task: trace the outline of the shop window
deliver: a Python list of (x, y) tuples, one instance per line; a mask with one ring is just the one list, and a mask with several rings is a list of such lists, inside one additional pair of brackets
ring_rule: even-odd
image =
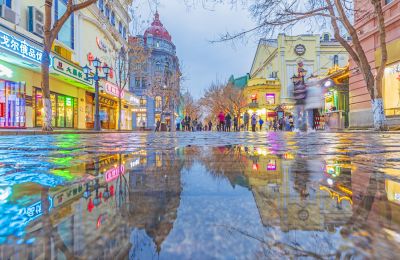
[[(52, 108), (52, 126), (59, 128), (73, 128), (75, 125), (75, 115), (77, 112), (77, 102), (75, 98), (69, 97), (61, 94), (51, 93), (50, 97)], [(43, 95), (41, 89), (35, 89), (35, 126), (39, 127), (43, 125), (43, 115), (44, 111), (43, 102)]]
[(143, 127), (143, 122), (145, 126), (147, 123), (147, 117), (145, 113), (137, 113), (136, 120), (136, 126), (139, 127)]
[(20, 82), (14, 82), (10, 81), (0, 80), (0, 128), (5, 127), (12, 127), (14, 128), (25, 127), (26, 120), (25, 111), (25, 94), (26, 88), (24, 83)]
[(269, 104), (275, 104), (275, 94), (271, 93), (267, 93), (266, 96), (266, 103)]
[(253, 103), (257, 103), (257, 94), (252, 94), (251, 97), (251, 102)]
[(155, 99), (155, 105), (156, 109), (161, 109), (162, 105), (162, 98), (159, 96), (158, 95)]
[(157, 61), (159, 62), (156, 62), (156, 70), (159, 72), (163, 71), (162, 70), (161, 62)]
[[(67, 20), (59, 32), (57, 36), (57, 39), (65, 45), (72, 49), (74, 49), (74, 15), (72, 14)], [(67, 8), (67, 0), (56, 0), (55, 3), (55, 20), (57, 20), (66, 12)]]

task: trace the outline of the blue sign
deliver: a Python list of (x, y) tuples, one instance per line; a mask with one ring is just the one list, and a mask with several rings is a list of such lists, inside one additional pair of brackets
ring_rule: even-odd
[(36, 48), (31, 45), (24, 40), (21, 40), (14, 37), (0, 30), (0, 48), (1, 48), (16, 54), (19, 56), (29, 60), (37, 63), (41, 63), (42, 58), (43, 54), (43, 51)]
[[(37, 218), (43, 215), (42, 208), (42, 201), (38, 201), (38, 202), (24, 208), (20, 209), (19, 214), (21, 217), (25, 219), (25, 224), (27, 224)], [(48, 197), (50, 203), (49, 210), (49, 211), (52, 209), (53, 205), (53, 201), (51, 197)]]

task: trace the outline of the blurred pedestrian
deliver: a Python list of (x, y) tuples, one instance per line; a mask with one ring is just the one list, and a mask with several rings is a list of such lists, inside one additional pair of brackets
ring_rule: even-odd
[(226, 132), (230, 132), (231, 130), (231, 120), (232, 118), (229, 112), (225, 115), (225, 130)]
[(318, 78), (312, 75), (308, 80), (306, 86), (307, 84), (307, 93), (306, 98), (305, 109), (307, 113), (307, 132), (315, 132), (314, 115), (314, 109), (319, 109), (323, 107), (323, 95), (321, 86), (320, 86)]
[(249, 130), (249, 124), (250, 116), (247, 110), (244, 114), (243, 118), (244, 124), (244, 130), (247, 131)]
[(264, 123), (263, 119), (260, 117), (259, 122), (260, 131), (262, 131), (262, 127)]
[(256, 131), (257, 121), (257, 116), (254, 112), (251, 118), (252, 132), (255, 132)]
[(181, 120), (179, 116), (177, 116), (175, 120), (176, 126), (176, 131), (180, 131), (181, 127)]
[(237, 131), (235, 132), (239, 131), (238, 122), (238, 117), (239, 116), (235, 115), (233, 120), (234, 122), (234, 131)]
[(221, 111), (218, 116), (219, 124), (219, 131), (224, 131), (225, 117), (224, 113)]
[(160, 131), (160, 127), (161, 123), (160, 120), (157, 120), (156, 125), (155, 132), (156, 132)]
[(209, 120), (208, 125), (208, 131), (211, 131), (212, 129), (212, 125), (213, 125), (211, 120)]

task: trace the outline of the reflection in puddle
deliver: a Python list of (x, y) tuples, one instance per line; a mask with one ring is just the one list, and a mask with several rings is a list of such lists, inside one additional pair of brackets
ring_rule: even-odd
[(279, 258), (302, 257), (323, 258), (372, 257), (393, 258), (398, 252), (400, 212), (400, 183), (397, 179), (383, 177), (366, 170), (365, 164), (361, 165), (345, 156), (327, 156), (316, 159), (278, 149), (273, 143), (269, 146), (248, 146), (190, 147), (167, 150), (143, 149), (128, 153), (81, 155), (72, 160), (67, 157), (59, 157), (51, 159), (51, 169), (47, 171), (16, 171), (3, 164), (0, 191), (0, 259), (71, 258), (78, 257), (111, 259), (115, 258), (150, 259), (158, 257), (162, 259), (255, 258)]

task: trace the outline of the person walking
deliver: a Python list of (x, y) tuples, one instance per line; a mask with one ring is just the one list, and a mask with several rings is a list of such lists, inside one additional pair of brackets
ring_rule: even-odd
[(224, 131), (225, 117), (224, 113), (221, 111), (218, 116), (219, 124), (219, 131)]
[(294, 130), (294, 123), (293, 116), (289, 116), (289, 130), (292, 131)]
[(252, 132), (255, 132), (256, 131), (257, 121), (257, 116), (254, 112), (251, 118)]
[(245, 131), (248, 131), (249, 129), (249, 122), (250, 116), (247, 110), (244, 114), (243, 119), (244, 123), (244, 127)]
[(225, 130), (226, 132), (230, 132), (231, 130), (231, 120), (232, 118), (230, 114), (228, 112), (225, 117), (225, 123), (226, 125)]
[(176, 131), (180, 131), (181, 127), (181, 120), (179, 116), (177, 116), (175, 120), (176, 126)]
[(262, 127), (264, 123), (263, 119), (260, 117), (259, 122), (260, 131), (262, 131)]
[(233, 119), (234, 123), (234, 131), (238, 132), (239, 131), (238, 124), (238, 116), (235, 115)]
[(159, 132), (160, 131), (160, 127), (161, 123), (160, 120), (157, 120), (156, 125), (155, 132)]
[(319, 84), (319, 79), (312, 75), (308, 80), (306, 85), (307, 87), (307, 91), (305, 108), (307, 116), (307, 132), (315, 132), (314, 117), (314, 109), (319, 109), (323, 107), (323, 95), (321, 86)]
[(212, 125), (213, 125), (211, 120), (209, 120), (208, 125), (208, 131), (212, 131)]
[(278, 126), (276, 118), (274, 118), (273, 121), (272, 126), (274, 131), (276, 132), (278, 128)]
[(190, 131), (191, 129), (191, 119), (189, 115), (186, 115), (185, 117), (185, 121), (186, 131)]
[(192, 124), (191, 129), (192, 127), (191, 131), (194, 132), (196, 131), (197, 125), (197, 117), (196, 119), (192, 121)]

